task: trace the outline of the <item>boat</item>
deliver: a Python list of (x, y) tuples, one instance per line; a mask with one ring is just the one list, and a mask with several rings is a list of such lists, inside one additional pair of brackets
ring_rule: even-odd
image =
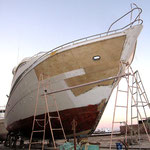
[(6, 140), (7, 134), (8, 132), (5, 127), (4, 122), (5, 122), (4, 115), (5, 111), (5, 107), (1, 106), (0, 107), (0, 142), (2, 142)]
[[(26, 137), (30, 137), (31, 135), (37, 96), (37, 92), (39, 92), (38, 96), (39, 100), (36, 117), (40, 118), (44, 118), (45, 106), (45, 102), (42, 95), (45, 93), (52, 93), (46, 95), (48, 100), (48, 105), (49, 111), (52, 116), (56, 116), (56, 108), (54, 105), (53, 97), (55, 97), (65, 133), (67, 137), (73, 137), (72, 122), (75, 118), (77, 124), (76, 129), (76, 135), (78, 136), (92, 134), (101, 118), (106, 106), (119, 78), (112, 78), (111, 80), (103, 80), (111, 77), (117, 77), (124, 74), (127, 66), (131, 64), (135, 54), (137, 39), (142, 29), (142, 25), (143, 21), (139, 18), (142, 11), (140, 8), (136, 7), (114, 22), (110, 27), (107, 32), (87, 37), (67, 43), (47, 52), (41, 52), (29, 58), (23, 59), (19, 65), (13, 69), (13, 78), (10, 92), (5, 114), (5, 124), (9, 133), (12, 132), (16, 133), (19, 132)], [(135, 19), (120, 29), (115, 30), (111, 30), (113, 25), (124, 17), (134, 12), (132, 11), (137, 11), (139, 12)], [(53, 128), (58, 128), (59, 122), (57, 119), (53, 119), (52, 124)], [(46, 138), (49, 138), (51, 133), (48, 126), (46, 128)], [(59, 131), (55, 131), (54, 136), (57, 138), (61, 138), (61, 134)], [(105, 81), (93, 84), (89, 84), (81, 87), (81, 85), (97, 81), (102, 80)], [(44, 88), (38, 88), (39, 83), (40, 84), (48, 85)], [(40, 125), (36, 125), (36, 130), (41, 129)], [(69, 90), (63, 90), (61, 89), (68, 89)]]

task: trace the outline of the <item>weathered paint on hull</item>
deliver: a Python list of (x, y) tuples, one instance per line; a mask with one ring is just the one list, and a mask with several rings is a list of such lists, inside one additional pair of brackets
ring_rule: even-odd
[[(68, 137), (72, 136), (73, 133), (72, 128), (72, 122), (74, 118), (77, 122), (76, 131), (77, 135), (85, 135), (91, 133), (91, 129), (94, 128), (95, 124), (96, 121), (98, 117), (101, 118), (103, 112), (105, 107), (105, 99), (101, 104), (97, 105), (90, 105), (86, 107), (76, 108), (60, 111), (60, 114), (61, 118), (65, 133)], [(30, 137), (31, 133), (32, 126), (33, 122), (33, 116), (22, 120), (20, 120), (10, 125), (9, 125), (7, 129), (10, 131), (21, 131), (26, 137)], [(57, 120), (59, 119), (52, 119), (52, 127), (55, 128), (60, 128), (60, 122)], [(42, 130), (43, 128), (43, 122), (40, 122), (35, 124), (35, 130)], [(63, 137), (62, 131), (54, 131), (55, 138), (59, 138)], [(46, 131), (46, 138), (51, 138), (51, 133), (49, 128), (49, 124), (47, 124)], [(45, 118), (44, 117), (44, 114), (36, 117), (36, 118), (41, 119)], [(39, 133), (34, 137), (42, 137), (43, 133)], [(52, 112), (54, 113), (50, 113), (51, 116), (57, 116), (57, 112)]]

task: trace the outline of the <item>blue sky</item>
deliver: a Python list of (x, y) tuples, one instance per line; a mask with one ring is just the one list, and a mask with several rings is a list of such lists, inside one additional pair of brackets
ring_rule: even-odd
[[(7, 101), (6, 94), (9, 94), (12, 77), (12, 71), (13, 67), (17, 65), (24, 57), (28, 57), (33, 55), (41, 51), (47, 51), (60, 45), (83, 37), (107, 31), (110, 24), (125, 13), (130, 10), (130, 4), (134, 2), (144, 10), (141, 17), (144, 21), (144, 27), (142, 32), (138, 40), (137, 50), (135, 56), (133, 67), (141, 72), (141, 75), (148, 95), (150, 95), (149, 85), (150, 81), (149, 77), (150, 55), (150, 1), (148, 0), (81, 0), (0, 0), (0, 66), (1, 70), (0, 79), (0, 105), (5, 105)], [(118, 28), (130, 22), (130, 16), (116, 25), (115, 27)]]

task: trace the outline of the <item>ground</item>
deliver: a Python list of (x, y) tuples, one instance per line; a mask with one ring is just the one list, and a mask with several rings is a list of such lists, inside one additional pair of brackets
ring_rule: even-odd
[[(89, 139), (84, 139), (84, 142), (87, 141), (91, 143), (99, 144), (100, 148), (100, 150), (104, 150), (109, 149), (110, 144), (110, 140), (111, 136), (110, 135), (104, 136), (91, 136), (87, 138)], [(141, 139), (139, 143), (137, 139), (136, 141), (136, 136), (133, 137), (133, 141), (132, 145), (130, 145), (129, 149), (136, 149), (149, 150), (150, 148), (150, 141), (149, 143), (147, 135), (143, 134), (142, 136), (141, 134)], [(113, 136), (112, 145), (112, 149), (116, 149), (116, 143), (120, 142), (120, 140), (123, 141), (124, 137), (125, 136), (119, 135), (115, 135)], [(4, 147), (1, 143), (0, 146), (0, 150), (12, 150), (9, 148)], [(64, 143), (64, 140), (58, 140), (56, 141), (58, 145), (60, 145)], [(46, 145), (45, 146), (45, 150), (52, 150), (52, 148), (51, 148)], [(28, 150), (28, 145), (26, 142), (24, 150)], [(36, 148), (31, 149), (34, 150), (40, 149), (40, 145), (38, 146), (36, 146)], [(130, 137), (128, 137), (128, 143), (131, 143)], [(20, 150), (22, 149), (16, 148), (16, 150)], [(73, 140), (74, 139), (70, 140), (73, 141)], [(124, 149), (124, 146), (123, 147)]]

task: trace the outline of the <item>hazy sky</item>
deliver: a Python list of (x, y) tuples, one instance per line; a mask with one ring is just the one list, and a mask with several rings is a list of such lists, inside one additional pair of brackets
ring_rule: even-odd
[[(0, 0), (0, 69), (1, 67), (0, 76), (0, 105), (5, 105), (7, 101), (6, 94), (10, 95), (9, 94), (12, 77), (12, 71), (13, 67), (17, 65), (24, 57), (28, 57), (33, 55), (41, 51), (47, 51), (60, 45), (83, 37), (107, 31), (110, 24), (125, 13), (130, 10), (130, 4), (134, 2), (144, 10), (141, 16), (144, 22), (144, 27), (140, 36), (138, 40), (137, 48), (133, 64), (134, 68), (139, 70), (141, 74), (147, 93), (150, 97), (150, 93), (149, 86), (150, 80), (149, 76), (150, 72), (150, 8), (150, 0)], [(115, 28), (121, 27), (124, 25), (128, 24), (130, 20), (130, 16), (116, 25)], [(110, 115), (109, 109), (106, 109), (105, 115)], [(107, 108), (111, 108), (109, 104)]]

